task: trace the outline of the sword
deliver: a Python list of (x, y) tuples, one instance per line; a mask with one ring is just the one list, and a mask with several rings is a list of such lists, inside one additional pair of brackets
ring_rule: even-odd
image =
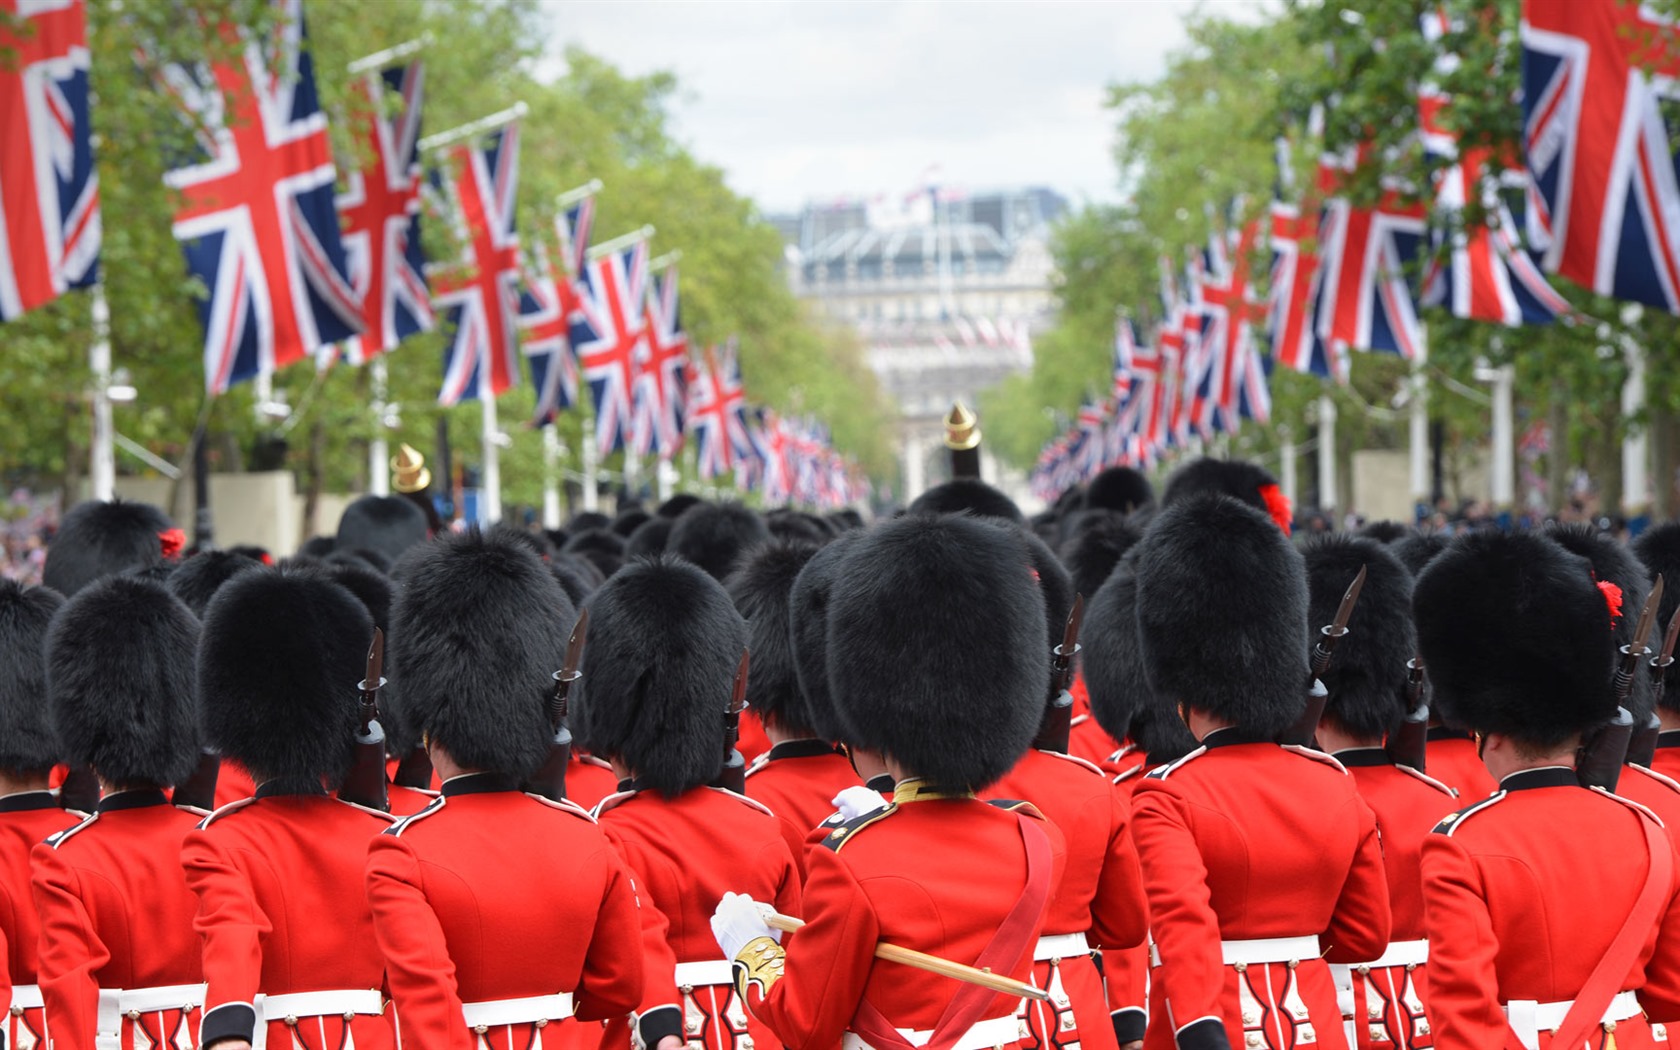
[(588, 609), (581, 612), (569, 640), (562, 670), (553, 673), (555, 688), (547, 704), (553, 737), (548, 755), (542, 767), (526, 786), (528, 791), (558, 801), (565, 797), (565, 776), (571, 756), (573, 737), (566, 723), (569, 712), (569, 691), (582, 676), (579, 670), (589, 619)]
[(387, 680), (382, 676), (384, 641), (383, 631), (376, 626), (367, 658), (364, 679), (358, 684), (360, 725), (355, 737), (355, 754), (351, 768), (338, 793), (339, 798), (365, 807), (389, 812), (389, 803), (385, 761), (386, 757), (385, 734), (378, 720), (377, 696)]
[(739, 739), (739, 715), (746, 705), (745, 699), (750, 665), (750, 651), (744, 648), (741, 657), (734, 682), (730, 704), (725, 713), (726, 739), (725, 761), (719, 775), (718, 786), (739, 793), (744, 793), (745, 762), (737, 747)]
[(1335, 649), (1348, 632), (1348, 624), (1366, 580), (1367, 568), (1363, 565), (1342, 598), (1332, 623), (1321, 628), (1319, 638), (1312, 651), (1306, 706), (1297, 722), (1290, 726), (1279, 739), (1279, 743), (1311, 747), (1329, 695), (1319, 679), (1328, 668)]
[(1032, 746), (1039, 749), (1065, 753), (1069, 745), (1073, 699), (1070, 692), (1074, 670), (1074, 661), (1081, 649), (1078, 640), (1082, 622), (1084, 604), (1083, 595), (1076, 595), (1067, 619), (1062, 642), (1053, 649), (1051, 689), (1051, 698)]

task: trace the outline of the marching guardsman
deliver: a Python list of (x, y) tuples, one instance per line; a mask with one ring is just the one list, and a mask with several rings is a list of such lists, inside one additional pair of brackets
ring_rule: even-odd
[(775, 542), (756, 549), (726, 582), (730, 595), (747, 623), (751, 664), (746, 697), (749, 710), (757, 710), (772, 746), (746, 772), (746, 793), (775, 812), (802, 877), (806, 839), (834, 809), (836, 795), (861, 783), (844, 754), (834, 745), (835, 730), (819, 731), (820, 718), (800, 686), (792, 640), (791, 594), (799, 574), (820, 548), (801, 543)]
[(68, 510), (48, 547), (43, 573), (43, 584), (69, 598), (85, 586), (105, 576), (152, 569), (178, 558), (185, 544), (185, 536), (160, 509), (149, 504), (120, 500), (83, 502)]
[(1176, 704), (1201, 746), (1181, 760), (1152, 771), (1134, 789), (1132, 826), (1148, 896), (1154, 951), (1146, 1047), (1224, 1048), (1346, 1047), (1340, 1010), (1328, 963), (1374, 960), (1389, 946), (1390, 904), (1375, 818), (1349, 775), (1333, 758), (1308, 748), (1276, 743), (1303, 717), (1308, 686), (1308, 591), (1301, 557), (1272, 519), (1231, 497), (1201, 495), (1174, 500), (1170, 490), (1163, 508), (1136, 549), (1136, 624), (1145, 671), (1153, 690)]
[(199, 1043), (206, 1050), (246, 1050), (266, 1031), (268, 1046), (288, 1050), (385, 1050), (396, 1045), (383, 994), (384, 969), (364, 888), (368, 841), (392, 824), (389, 815), (339, 801), (327, 792), (348, 773), (359, 724), (356, 684), (364, 675), (375, 623), (353, 593), (316, 570), (289, 567), (244, 573), (224, 586), (207, 608), (199, 654), (200, 703), (207, 743), (248, 769), (256, 782), (255, 796), (219, 809), (187, 837), (181, 856), (187, 883), (195, 895), (207, 996)]
[(1473, 731), (1499, 792), (1444, 819), (1424, 845), (1421, 864), (1429, 951), (1429, 1007), (1438, 1050), (1535, 1047), (1639, 1050), (1657, 1045), (1652, 1028), (1680, 1020), (1680, 907), (1674, 847), (1646, 809), (1599, 789), (1583, 788), (1574, 769), (1583, 737), (1616, 714), (1609, 608), (1586, 563), (1539, 535), (1481, 531), (1461, 536), (1422, 573), (1413, 593), (1421, 653), (1444, 714)]
[(427, 540), (429, 533), (425, 517), (412, 501), (401, 496), (382, 496), (364, 495), (351, 502), (341, 515), (336, 535), (336, 550), (341, 552), (370, 551), (393, 567), (410, 548)]
[[(1680, 606), (1680, 523), (1666, 523), (1647, 530), (1634, 540), (1633, 549), (1652, 578), (1659, 574), (1664, 576), (1667, 585), (1657, 615), (1658, 631), (1666, 628)], [(1669, 668), (1664, 675), (1661, 688), (1656, 690), (1654, 703), (1661, 725), (1650, 769), (1680, 782), (1680, 672)]]
[(1163, 507), (1198, 496), (1225, 495), (1238, 500), (1262, 512), (1287, 535), (1292, 531), (1293, 510), (1278, 481), (1268, 471), (1256, 464), (1243, 460), (1222, 460), (1211, 457), (1203, 457), (1192, 461), (1179, 468), (1169, 477), (1161, 501)]
[(429, 534), (434, 536), (443, 533), (446, 529), (429, 491), (432, 476), (422, 454), (408, 444), (402, 443), (397, 454), (391, 457), (391, 491), (415, 504), (422, 512)]
[[(763, 1026), (752, 1023), (734, 994), (729, 959), (720, 955), (708, 921), (724, 893), (741, 889), (787, 913), (799, 913), (800, 875), (776, 817), (763, 804), (713, 785), (731, 747), (725, 723), (748, 638), (745, 622), (720, 584), (691, 563), (667, 556), (630, 563), (591, 596), (582, 694), (574, 706), (574, 727), (580, 744), (613, 764), (622, 779), (619, 791), (596, 806), (596, 817), (637, 878), (651, 948), (635, 1023), (640, 1044), (648, 1047), (676, 1034), (697, 1050), (742, 1050), (775, 1042)], [(631, 1035), (624, 1022), (608, 1026), (602, 1045), (628, 1047)]]
[(39, 921), (31, 899), (29, 857), (33, 847), (51, 835), (77, 824), (85, 815), (64, 810), (57, 795), (48, 788), (51, 768), (61, 759), (60, 749), (50, 722), (44, 651), (49, 622), (64, 600), (57, 592), (44, 587), (26, 588), (10, 580), (0, 582), (0, 940), (7, 948), (1, 958), (9, 981), (11, 1010), (0, 1027), (5, 1034), (4, 1046), (16, 1050), (33, 1050), (47, 1046), (37, 975)]
[(157, 584), (130, 575), (90, 583), (58, 612), (49, 630), (46, 653), (53, 724), (68, 760), (92, 766), (103, 791), (96, 814), (36, 846), (31, 856), (33, 896), (41, 923), (39, 973), (50, 1046), (58, 1050), (189, 1050), (197, 1033), (204, 992), (197, 934), (193, 928), (194, 899), (179, 867), (182, 842), (205, 813), (172, 806), (165, 790), (193, 773), (199, 757), (195, 653), (200, 627), (184, 604)]
[(881, 941), (1024, 981), (1031, 976), (1033, 948), (1065, 859), (1060, 834), (1028, 804), (983, 803), (975, 795), (1001, 777), (1027, 749), (1039, 726), (1049, 682), (1049, 662), (1021, 657), (1039, 650), (1047, 634), (1044, 606), (1032, 579), (1026, 548), (1015, 535), (963, 517), (910, 514), (857, 535), (836, 574), (827, 608), (833, 702), (850, 742), (883, 755), (897, 781), (892, 804), (836, 827), (809, 853), (802, 928), (781, 945), (752, 898), (731, 893), (711, 920), (725, 955), (735, 960), (736, 984), (751, 1009), (790, 1050), (820, 1050), (840, 1044), (853, 1050), (901, 1050), (920, 1045), (968, 1049), (1014, 1045), (1023, 1035), (1014, 1014), (1020, 998), (875, 958)]
[[(1374, 812), (1382, 839), (1392, 920), (1389, 944), (1380, 956), (1354, 965), (1332, 965), (1352, 1043), (1359, 1050), (1420, 1050), (1433, 1045), (1427, 1013), (1426, 967), (1428, 955), (1418, 863), (1424, 840), (1442, 818), (1460, 806), (1452, 790), (1404, 761), (1418, 756), (1398, 754), (1384, 743), (1397, 741), (1402, 721), (1411, 716), (1420, 731), (1425, 713), (1407, 710), (1408, 662), (1416, 657), (1416, 633), (1410, 610), (1412, 578), (1390, 549), (1374, 540), (1341, 532), (1311, 536), (1300, 545), (1309, 578), (1309, 624), (1331, 624), (1350, 583), (1365, 570), (1363, 589), (1322, 680), (1330, 696), (1317, 730), (1318, 745), (1348, 769), (1360, 794)], [(1421, 731), (1413, 738), (1421, 746)]]
[(1051, 994), (1047, 1003), (1022, 1002), (1021, 1016), (1031, 1034), (1031, 1045), (1047, 1050), (1063, 1047), (1113, 1050), (1118, 1045), (1095, 952), (1122, 954), (1143, 944), (1147, 933), (1147, 918), (1136, 852), (1129, 833), (1129, 791), (1118, 789), (1096, 764), (1068, 755), (1073, 700), (1062, 688), (1071, 678), (1078, 645), (1064, 637), (1073, 595), (1069, 574), (1036, 536), (1023, 535), (1054, 638), (1021, 658), (1054, 656), (1060, 670), (1047, 694), (1041, 726), (1032, 746), (1001, 779), (984, 792), (982, 797), (1027, 800), (1060, 830), (1066, 842), (1067, 862), (1035, 949), (1033, 983)]
[(408, 558), (393, 611), (391, 666), (406, 717), (419, 729), (444, 787), (436, 803), (372, 838), (365, 883), (403, 1045), (434, 1050), (541, 1047), (550, 1024), (571, 1016), (593, 1021), (630, 1012), (642, 999), (641, 923), (633, 879), (599, 827), (579, 807), (523, 793), (519, 786), (543, 767), (555, 738), (549, 707), (575, 618), (561, 588), (530, 549), (506, 537), (473, 529), (440, 538)]

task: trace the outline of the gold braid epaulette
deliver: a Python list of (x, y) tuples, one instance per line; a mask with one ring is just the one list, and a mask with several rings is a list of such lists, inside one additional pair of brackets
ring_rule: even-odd
[(837, 852), (858, 832), (884, 819), (898, 810), (896, 804), (889, 804), (884, 807), (845, 821), (830, 825), (824, 824), (827, 829), (821, 840), (821, 845), (829, 850)]

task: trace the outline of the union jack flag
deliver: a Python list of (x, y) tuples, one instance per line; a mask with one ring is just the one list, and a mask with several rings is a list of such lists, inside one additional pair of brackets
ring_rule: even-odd
[(351, 285), (361, 304), (362, 333), (342, 343), (345, 360), (360, 365), (373, 355), (395, 348), (405, 337), (432, 329), (434, 322), (421, 247), (420, 226), (421, 171), (419, 153), (424, 75), (420, 61), (361, 76), (352, 86), (369, 115), (362, 134), (367, 166), (349, 173), (345, 192), (336, 198)]
[(572, 315), (571, 338), (594, 403), (597, 447), (602, 457), (625, 447), (633, 437), (635, 392), (638, 361), (648, 353), (645, 305), (648, 276), (648, 247), (645, 239), (626, 249), (589, 261), (583, 270), (578, 310)]
[(1524, 133), (1530, 188), (1527, 212), (1531, 244), (1543, 252), (1543, 266), (1599, 293), (1680, 313), (1680, 163), (1661, 109), (1662, 99), (1675, 99), (1680, 60), (1676, 22), (1655, 15), (1648, 5), (1604, 0), (1525, 0), (1521, 25)]
[(1345, 351), (1333, 351), (1318, 338), (1316, 315), (1320, 298), (1322, 271), (1318, 248), (1321, 223), (1321, 204), (1313, 194), (1298, 202), (1289, 203), (1293, 179), (1288, 140), (1277, 140), (1278, 191), (1270, 207), (1269, 241), (1272, 255), (1267, 330), (1274, 357), (1279, 364), (1294, 371), (1347, 381), (1349, 365)]
[(276, 0), (279, 15), (274, 42), (247, 40), (242, 60), (210, 69), (169, 66), (163, 81), (195, 119), (202, 158), (168, 173), (164, 181), (182, 197), (173, 227), (191, 270), (211, 292), (199, 307), (206, 334), (204, 353), (207, 389), (217, 395), (233, 384), (282, 367), (361, 331), (361, 305), (348, 279), (334, 198), (335, 173), (325, 116), (318, 102), (301, 0)]
[(795, 480), (791, 436), (784, 421), (770, 410), (758, 410), (758, 425), (751, 430), (761, 471), (759, 488), (767, 505), (778, 506), (786, 503), (792, 498)]
[(492, 131), (483, 151), (466, 142), (450, 148), (431, 177), (456, 219), (462, 257), (439, 270), (434, 299), (452, 335), (446, 351), (444, 377), (438, 403), (447, 406), (478, 398), (498, 396), (518, 381), (517, 314), (521, 281), (520, 248), (516, 223), (516, 203), (520, 133), (517, 123)]
[(1410, 360), (1418, 357), (1422, 336), (1409, 270), (1419, 265), (1426, 228), (1424, 206), (1404, 201), (1398, 187), (1385, 181), (1384, 194), (1375, 207), (1356, 207), (1345, 197), (1329, 196), (1340, 189), (1345, 174), (1354, 170), (1366, 151), (1359, 149), (1339, 157), (1326, 156), (1319, 162), (1320, 191), (1326, 194), (1319, 246), (1322, 270), (1319, 306), (1316, 315), (1317, 337), (1337, 351), (1352, 349), (1394, 352)]
[(655, 276), (647, 306), (647, 354), (638, 362), (635, 397), (634, 448), (639, 456), (656, 450), (661, 459), (669, 460), (682, 448), (686, 408), (686, 391), (689, 368), (688, 337), (681, 325), (677, 271), (674, 265), (667, 268), (662, 279)]
[[(101, 237), (98, 181), (91, 148), (88, 77), (89, 61), (84, 0), (0, 0), (0, 49), (9, 59), (0, 63), (0, 128), (7, 129), (7, 146), (0, 150), (0, 322), (8, 321), (74, 287), (89, 287), (96, 279)], [(24, 34), (6, 30), (6, 16), (22, 19)]]
[(561, 213), (555, 223), (562, 267), (551, 266), (546, 249), (539, 243), (535, 245), (520, 302), (519, 326), (537, 394), (532, 426), (542, 426), (552, 422), (559, 411), (576, 405), (579, 393), (579, 375), (575, 351), (571, 343), (570, 327), (579, 302), (578, 280), (584, 266), (594, 212), (593, 194), (589, 194)]
[(733, 345), (727, 345), (720, 351), (708, 350), (701, 361), (696, 361), (691, 376), (689, 404), (697, 442), (698, 470), (702, 478), (710, 479), (724, 475), (752, 457), (753, 447), (746, 420), (744, 394), (737, 355)]
[(1248, 379), (1249, 358), (1259, 356), (1252, 336), (1252, 322), (1263, 314), (1263, 306), (1253, 291), (1250, 278), (1251, 259), (1259, 234), (1259, 220), (1252, 220), (1232, 233), (1215, 234), (1208, 254), (1213, 263), (1200, 291), (1203, 306), (1209, 322), (1203, 339), (1212, 346), (1206, 426), (1217, 431), (1236, 432), (1240, 423), (1241, 386)]

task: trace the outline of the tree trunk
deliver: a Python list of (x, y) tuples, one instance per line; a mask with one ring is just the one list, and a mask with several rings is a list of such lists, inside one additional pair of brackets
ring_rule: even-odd
[(1673, 454), (1674, 422), (1673, 413), (1656, 398), (1648, 405), (1649, 423), (1648, 433), (1651, 448), (1650, 517), (1653, 522), (1668, 520), (1674, 493), (1675, 459)]

